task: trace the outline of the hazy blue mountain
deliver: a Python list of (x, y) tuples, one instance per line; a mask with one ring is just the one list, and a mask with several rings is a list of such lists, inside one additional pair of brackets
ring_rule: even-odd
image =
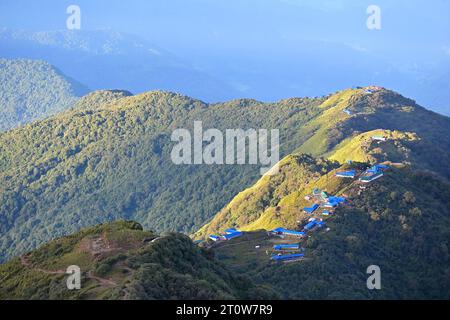
[(200, 55), (194, 63), (206, 72), (213, 74), (220, 75), (220, 79), (232, 85), (235, 90), (239, 91), (239, 97), (255, 98), (264, 101), (275, 101), (288, 96), (320, 96), (336, 90), (341, 87), (364, 86), (375, 84), (393, 89), (400, 92), (435, 111), (450, 116), (450, 91), (446, 90), (450, 81), (450, 60), (430, 57), (430, 61), (425, 62), (405, 56), (401, 64), (397, 63), (402, 57), (393, 58), (386, 54), (372, 51), (361, 46), (329, 41), (299, 39), (297, 44), (288, 45), (284, 43), (276, 44), (274, 48), (263, 54), (250, 53), (238, 55), (228, 52), (224, 53), (218, 52), (212, 55)]
[(15, 31), (4, 29), (0, 31), (0, 57), (42, 59), (61, 69), (64, 73), (85, 84), (92, 89), (124, 89), (136, 93), (152, 89), (171, 90), (210, 101), (226, 100), (234, 96), (232, 87), (210, 75), (194, 68), (185, 62), (168, 52), (144, 41), (135, 36), (111, 31), (75, 31), (63, 30), (59, 31), (37, 32)]
[(397, 52), (380, 52), (355, 43), (301, 38), (292, 43), (284, 41), (274, 43), (272, 48), (259, 50), (247, 44), (251, 48), (242, 52), (220, 48), (175, 51), (175, 55), (134, 35), (112, 31), (70, 31), (66, 30), (38, 32), (15, 31), (3, 28), (0, 32), (0, 56), (11, 58), (21, 58), (42, 59), (56, 66), (66, 74), (93, 89), (125, 89), (137, 94), (153, 88), (177, 92), (211, 102), (242, 98), (253, 98), (264, 101), (275, 101), (288, 96), (321, 96), (343, 87), (376, 84), (394, 89), (443, 114), (450, 114), (450, 94), (444, 85), (449, 82), (450, 62), (440, 54), (428, 54), (421, 60), (416, 56), (407, 56)]

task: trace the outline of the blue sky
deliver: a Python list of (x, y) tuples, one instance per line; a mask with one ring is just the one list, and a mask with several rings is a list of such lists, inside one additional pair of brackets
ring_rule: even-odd
[[(450, 80), (450, 1), (444, 0), (236, 0), (43, 0), (37, 1), (21, 0), (0, 0), (0, 27), (33, 31), (65, 30), (67, 17), (66, 8), (73, 3), (81, 7), (83, 30), (93, 30), (106, 29), (134, 34), (186, 61), (194, 67), (232, 86), (240, 92), (238, 96), (267, 100), (274, 100), (296, 95), (320, 95), (352, 85), (366, 84), (372, 81), (396, 90), (415, 99), (420, 103), (450, 114), (450, 95), (443, 93)], [(382, 30), (370, 30), (366, 27), (367, 7), (373, 4), (381, 7)], [(353, 64), (355, 68), (348, 73), (346, 67)]]
[[(440, 0), (423, 1), (413, 0), (379, 1), (353, 0), (349, 1), (291, 0), (153, 0), (76, 0), (68, 1), (42, 0), (38, 1), (18, 0), (0, 0), (0, 26), (16, 29), (39, 30), (64, 29), (66, 17), (65, 9), (71, 4), (78, 4), (82, 10), (82, 26), (86, 29), (110, 29), (137, 34), (168, 49), (176, 51), (190, 51), (207, 49), (211, 51), (238, 50), (253, 52), (282, 45), (295, 50), (298, 39), (318, 39), (352, 44), (366, 50), (403, 52), (411, 48), (422, 50), (424, 46), (428, 46), (428, 52), (437, 51), (445, 52), (445, 48), (450, 48), (450, 21), (447, 17), (450, 12), (450, 1)], [(365, 11), (369, 4), (375, 4), (381, 6), (383, 28), (379, 31), (369, 31), (365, 26), (367, 15)]]

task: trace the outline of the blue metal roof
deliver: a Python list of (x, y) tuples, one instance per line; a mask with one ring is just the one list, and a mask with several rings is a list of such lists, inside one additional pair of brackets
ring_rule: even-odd
[(298, 249), (301, 247), (297, 244), (281, 244), (277, 245), (274, 245), (273, 248), (275, 250), (292, 249)]
[(233, 233), (225, 234), (224, 237), (227, 241), (228, 240), (238, 237), (242, 235), (242, 232), (235, 232)]
[(286, 230), (282, 233), (286, 234), (295, 235), (304, 235), (304, 232), (297, 231), (291, 230)]
[(372, 171), (376, 172), (380, 171), (384, 169), (388, 169), (389, 167), (389, 166), (381, 164), (376, 164), (378, 165), (375, 165), (368, 170), (372, 170)]
[(373, 166), (366, 171), (368, 173), (376, 173), (380, 172), (380, 170), (381, 168), (377, 166)]
[(341, 197), (335, 197), (333, 196), (328, 198), (328, 202), (326, 203), (325, 204), (326, 207), (335, 207), (342, 203), (343, 203), (347, 200), (345, 198)]
[(304, 257), (304, 254), (290, 254), (288, 255), (273, 255), (271, 258), (272, 260), (277, 261), (285, 261), (298, 259)]
[(356, 170), (352, 170), (348, 171), (336, 172), (336, 176), (347, 177), (349, 177), (354, 178), (356, 175)]
[(310, 207), (306, 207), (305, 206), (304, 211), (308, 213), (312, 213), (318, 209), (319, 207), (319, 205), (318, 204), (314, 204), (314, 205)]
[(352, 112), (350, 110), (346, 109), (344, 109), (344, 112), (348, 114), (348, 115), (352, 115)]
[(290, 230), (282, 228), (278, 228), (273, 230), (272, 231), (272, 232), (277, 233), (287, 234), (292, 235), (303, 235), (306, 233), (292, 230)]
[(324, 227), (325, 226), (325, 222), (323, 221), (321, 221), (317, 223), (317, 226), (320, 227)]
[(308, 230), (313, 228), (317, 223), (315, 220), (310, 222), (304, 226), (304, 229)]
[(328, 200), (332, 202), (342, 203), (346, 201), (347, 200), (343, 197), (339, 197), (333, 196), (331, 197), (329, 197)]

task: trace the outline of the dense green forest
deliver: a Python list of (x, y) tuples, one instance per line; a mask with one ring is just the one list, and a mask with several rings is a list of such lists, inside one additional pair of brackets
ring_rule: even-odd
[[(100, 225), (86, 229), (70, 236), (57, 239), (28, 254), (0, 266), (0, 299), (183, 299), (242, 299), (251, 298), (260, 299), (277, 298), (276, 294), (269, 288), (254, 285), (249, 278), (235, 275), (220, 263), (214, 260), (208, 252), (195, 246), (187, 236), (171, 233), (159, 235), (143, 230), (141, 226), (134, 222), (119, 221), (114, 223)], [(81, 290), (68, 290), (66, 284), (66, 268), (73, 264), (79, 265), (82, 273)]]
[[(450, 137), (450, 119), (428, 111), (396, 93), (384, 89), (369, 95), (362, 89), (351, 89), (320, 98), (294, 98), (272, 103), (263, 103), (252, 100), (238, 100), (217, 104), (208, 104), (181, 95), (155, 91), (134, 96), (122, 91), (107, 91), (95, 92), (80, 100), (74, 109), (5, 133), (0, 135), (0, 237), (1, 260), (6, 260), (34, 248), (55, 237), (70, 234), (84, 227), (118, 219), (132, 219), (157, 232), (168, 231), (194, 232), (200, 228), (241, 191), (255, 183), (259, 177), (259, 166), (212, 166), (208, 165), (188, 166), (175, 166), (169, 156), (173, 144), (170, 140), (171, 131), (177, 128), (191, 128), (195, 120), (201, 120), (205, 129), (251, 128), (280, 129), (281, 157), (295, 152), (327, 156), (339, 149), (352, 146), (351, 140), (370, 130), (399, 130), (416, 134), (418, 138), (404, 139), (399, 142), (415, 166), (437, 172), (446, 178), (450, 177), (448, 168)], [(345, 109), (351, 110), (352, 114), (345, 113)]]
[(14, 60), (0, 59), (0, 132), (52, 115), (69, 108), (73, 106), (77, 99), (89, 91), (80, 84), (73, 80), (68, 78), (48, 63), (41, 61), (20, 59)]

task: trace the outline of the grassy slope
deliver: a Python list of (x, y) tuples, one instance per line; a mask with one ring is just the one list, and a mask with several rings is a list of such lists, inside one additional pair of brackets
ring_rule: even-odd
[[(379, 129), (363, 133), (357, 136), (346, 139), (337, 145), (332, 151), (328, 153), (330, 160), (335, 160), (341, 163), (345, 163), (349, 160), (367, 163), (377, 163), (385, 161), (398, 162), (409, 162), (419, 158), (420, 160), (420, 155), (416, 154), (411, 155), (411, 149), (407, 147), (410, 145), (416, 145), (420, 143), (420, 138), (414, 133), (406, 133), (398, 131), (383, 130)], [(388, 141), (373, 141), (372, 136), (384, 136)], [(420, 165), (416, 160), (415, 164)]]
[[(411, 165), (415, 168), (428, 169), (431, 164), (422, 162), (422, 154), (416, 152), (417, 144), (422, 143), (416, 134), (385, 130), (373, 130), (342, 141), (328, 155), (329, 162), (323, 159), (316, 159), (307, 156), (291, 155), (282, 160), (280, 166), (281, 174), (272, 177), (266, 176), (261, 179), (253, 186), (238, 195), (207, 224), (194, 234), (194, 238), (203, 238), (211, 234), (219, 233), (229, 227), (235, 227), (245, 230), (271, 229), (281, 226), (294, 228), (299, 220), (307, 218), (303, 212), (303, 207), (311, 205), (310, 201), (303, 200), (305, 196), (311, 194), (312, 189), (317, 188), (336, 195), (343, 194), (353, 181), (335, 177), (335, 172), (340, 170), (353, 169), (362, 170), (366, 165), (384, 162), (403, 163)], [(375, 135), (384, 135), (388, 140), (384, 142), (372, 141), (371, 137)], [(355, 163), (351, 165), (346, 164), (347, 160), (351, 160)]]
[[(245, 298), (249, 295), (260, 295), (260, 298), (270, 297), (270, 291), (261, 291), (247, 279), (235, 276), (220, 264), (207, 255), (205, 251), (194, 246), (187, 237), (176, 234), (168, 234), (158, 236), (151, 232), (143, 231), (139, 224), (132, 222), (115, 222), (115, 223), (96, 226), (66, 237), (55, 240), (28, 254), (0, 266), (0, 299), (224, 299)], [(65, 269), (71, 265), (78, 265), (82, 272), (82, 289), (73, 291), (67, 290)]]
[(253, 186), (237, 195), (232, 201), (217, 214), (211, 222), (200, 229), (194, 236), (196, 238), (202, 238), (206, 237), (210, 234), (218, 233), (229, 227), (235, 227), (245, 230), (271, 229), (282, 225), (287, 226), (295, 226), (297, 216), (301, 215), (302, 209), (302, 204), (306, 204), (300, 198), (310, 192), (311, 185), (317, 185), (322, 178), (322, 175), (329, 172), (338, 167), (338, 163), (332, 163), (325, 160), (316, 160), (310, 156), (304, 155), (291, 155), (282, 160), (280, 164), (280, 173), (273, 176), (265, 176)]

